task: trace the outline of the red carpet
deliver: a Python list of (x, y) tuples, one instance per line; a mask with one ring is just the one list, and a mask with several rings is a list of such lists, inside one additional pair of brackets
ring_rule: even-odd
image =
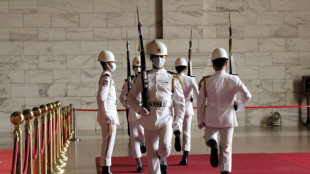
[(0, 150), (0, 174), (7, 174), (11, 173), (12, 161), (13, 150)]
[[(232, 174), (273, 174), (277, 173), (282, 174), (310, 174), (310, 153), (282, 153), (276, 154), (258, 153), (252, 154), (233, 154)], [(179, 166), (178, 164), (181, 159), (181, 155), (171, 155), (167, 160), (169, 165), (168, 168), (168, 174), (178, 174), (182, 173), (187, 174), (215, 174), (219, 173), (218, 168), (212, 168), (209, 163), (209, 155), (189, 155), (189, 166)], [(136, 168), (136, 164), (135, 160), (131, 157), (112, 157), (112, 165), (111, 169), (112, 173), (123, 173), (121, 174), (135, 173)], [(146, 157), (142, 157), (142, 162), (144, 166), (144, 173), (147, 173), (147, 161)], [(96, 157), (96, 161), (98, 172), (98, 174), (101, 172), (100, 161), (100, 157)]]

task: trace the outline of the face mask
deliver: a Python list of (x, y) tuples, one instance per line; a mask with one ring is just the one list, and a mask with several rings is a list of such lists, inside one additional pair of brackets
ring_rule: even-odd
[(107, 67), (111, 70), (109, 71), (114, 72), (116, 69), (116, 64), (114, 62), (112, 65), (112, 69), (107, 63)]
[(141, 68), (139, 67), (135, 67), (134, 69), (135, 75), (137, 75), (141, 72)]
[(159, 57), (155, 57), (157, 58), (153, 58), (153, 64), (156, 68), (160, 68), (164, 66), (166, 59)]

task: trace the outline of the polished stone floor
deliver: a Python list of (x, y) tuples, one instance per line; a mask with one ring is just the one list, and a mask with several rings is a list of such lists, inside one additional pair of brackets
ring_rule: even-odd
[[(310, 129), (303, 127), (298, 128), (296, 127), (276, 127), (272, 128), (268, 127), (239, 127), (235, 129), (233, 143), (233, 153), (278, 153), (301, 152), (310, 152)], [(78, 131), (76, 136), (81, 139), (81, 141), (71, 143), (70, 149), (68, 154), (69, 158), (68, 165), (65, 173), (70, 174), (83, 174), (96, 173), (95, 161), (95, 157), (100, 156), (101, 138), (101, 131)], [(118, 130), (114, 149), (113, 156), (131, 156), (131, 152), (129, 143), (129, 139), (127, 135), (127, 131), (122, 130)], [(205, 145), (203, 137), (203, 131), (193, 127), (192, 132), (192, 149), (190, 154), (204, 154), (209, 153), (208, 149)], [(12, 149), (12, 133), (0, 133), (0, 149)], [(172, 147), (171, 155), (178, 154)]]

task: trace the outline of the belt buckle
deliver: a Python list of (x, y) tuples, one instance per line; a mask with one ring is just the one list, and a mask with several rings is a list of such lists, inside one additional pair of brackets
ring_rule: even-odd
[(157, 101), (159, 102), (155, 101), (153, 103), (154, 108), (155, 107), (161, 107), (162, 106), (162, 102)]

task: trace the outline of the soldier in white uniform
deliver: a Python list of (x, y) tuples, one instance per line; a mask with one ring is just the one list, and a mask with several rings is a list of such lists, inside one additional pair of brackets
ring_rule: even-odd
[[(145, 154), (145, 143), (144, 130), (142, 126), (138, 123), (138, 120), (141, 116), (134, 111), (128, 104), (126, 99), (128, 91), (128, 84), (127, 79), (126, 79), (121, 92), (119, 99), (123, 106), (129, 109), (128, 119), (130, 132), (130, 140), (133, 158), (137, 161), (137, 168), (136, 172), (141, 173), (144, 171), (141, 161), (141, 152)], [(136, 75), (131, 77), (131, 79), (132, 83), (141, 71), (141, 69), (140, 56), (133, 58), (132, 65), (132, 67)], [(139, 94), (136, 99), (141, 103), (141, 94)]]
[[(185, 75), (185, 71), (187, 67), (187, 61), (183, 58), (177, 58), (175, 62), (175, 66), (176, 70), (182, 81), (183, 85), (183, 91), (185, 99), (185, 114), (183, 122), (183, 129), (182, 127), (183, 133), (183, 144), (182, 142), (183, 148), (183, 156), (180, 165), (187, 165), (187, 159), (191, 146), (191, 125), (192, 117), (194, 114), (192, 102), (195, 102), (197, 99), (199, 91), (194, 77), (192, 77)], [(176, 139), (176, 142), (181, 140), (180, 139)]]
[[(206, 143), (211, 149), (210, 162), (212, 167), (217, 167), (219, 164), (219, 171), (223, 174), (231, 172), (232, 141), (234, 128), (238, 126), (236, 116), (236, 111), (242, 111), (252, 96), (246, 87), (239, 78), (238, 76), (229, 74), (225, 72), (228, 58), (226, 51), (222, 48), (216, 48), (212, 53), (211, 58), (215, 74), (211, 76), (205, 77), (199, 82), (199, 93), (197, 107), (197, 114), (198, 126), (201, 130), (205, 126), (205, 139)], [(237, 93), (239, 94), (240, 99), (236, 103), (234, 100)], [(218, 143), (219, 146), (220, 159), (218, 163)], [(217, 140), (219, 134), (220, 141)], [(207, 105), (205, 104), (207, 99)]]
[[(150, 48), (151, 59), (154, 67), (146, 73), (148, 83), (147, 88), (149, 110), (139, 105), (139, 101), (136, 99), (138, 94), (142, 91), (142, 80), (141, 75), (138, 76), (133, 84), (131, 89), (127, 97), (127, 101), (134, 110), (141, 115), (139, 122), (144, 128), (148, 161), (148, 174), (163, 174), (167, 173), (167, 169), (168, 167), (166, 159), (170, 154), (171, 146), (171, 142), (173, 130), (180, 130), (183, 120), (185, 108), (185, 101), (182, 89), (182, 82), (178, 79), (176, 75), (172, 75), (168, 71), (164, 69), (164, 65), (167, 55), (167, 48), (164, 43), (160, 42), (154, 41)], [(176, 118), (173, 120), (173, 106), (174, 108)]]
[(113, 53), (109, 51), (105, 50), (99, 54), (98, 59), (102, 65), (103, 71), (100, 77), (99, 82), (97, 97), (98, 109), (97, 121), (101, 127), (102, 135), (101, 158), (100, 163), (102, 167), (103, 174), (111, 174), (110, 170), (111, 162), (111, 158), (113, 150), (115, 140), (116, 130), (116, 125), (119, 125), (119, 120), (117, 112), (116, 103), (116, 98), (115, 87), (114, 82), (110, 73), (116, 70), (115, 58)]

